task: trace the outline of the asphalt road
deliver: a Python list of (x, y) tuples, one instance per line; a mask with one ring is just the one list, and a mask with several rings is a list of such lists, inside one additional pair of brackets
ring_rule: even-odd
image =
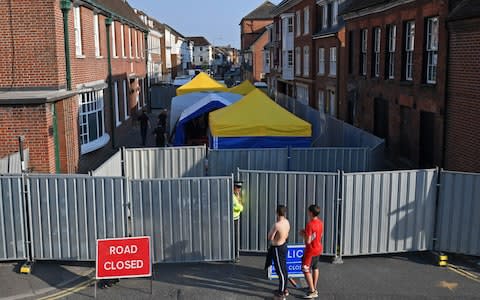
[[(458, 263), (460, 269), (468, 272), (460, 272), (456, 269), (436, 267), (429, 254), (410, 254), (406, 255), (366, 257), (344, 259), (344, 264), (338, 265), (331, 264), (328, 259), (322, 262), (319, 285), (319, 299), (480, 299), (480, 271), (469, 264)], [(167, 264), (156, 265), (153, 282), (148, 279), (123, 279), (116, 285), (107, 289), (97, 289), (97, 299), (204, 299), (208, 300), (221, 299), (272, 299), (272, 292), (276, 287), (276, 281), (271, 281), (266, 278), (266, 273), (262, 270), (264, 258), (260, 256), (242, 256), (240, 264), (222, 263)], [(22, 286), (27, 287), (21, 296), (30, 299), (90, 299), (95, 295), (94, 280), (89, 280), (88, 276), (80, 277), (94, 270), (89, 266), (62, 266), (54, 264), (40, 264), (35, 267), (32, 275), (18, 275), (12, 269), (0, 264), (0, 283), (1, 297), (8, 296), (12, 299), (20, 299), (11, 293), (22, 291)], [(291, 299), (298, 298), (304, 293), (290, 286)], [(63, 283), (68, 279), (72, 280), (58, 289), (48, 291), (47, 288)], [(40, 292), (28, 296), (27, 289), (35, 293), (35, 289)], [(150, 288), (152, 283), (152, 294)]]

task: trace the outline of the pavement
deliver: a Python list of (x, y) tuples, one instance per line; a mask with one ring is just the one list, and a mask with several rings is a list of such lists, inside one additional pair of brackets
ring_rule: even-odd
[[(273, 299), (272, 292), (276, 287), (277, 281), (268, 279), (263, 269), (264, 257), (242, 255), (239, 264), (225, 263), (158, 264), (154, 266), (154, 276), (152, 281), (146, 278), (132, 279), (123, 279), (117, 284), (107, 289), (95, 289), (94, 270), (92, 263), (72, 265), (49, 262), (36, 262), (30, 275), (18, 274), (18, 264), (10, 263), (0, 264), (0, 300), (27, 299), (92, 299), (95, 295), (100, 299), (251, 299)], [(326, 258), (320, 264), (319, 299), (476, 299), (480, 299), (480, 266), (476, 265), (480, 258), (474, 258), (470, 261), (463, 258), (453, 258), (454, 267), (439, 267), (435, 265), (431, 254), (425, 253), (412, 253), (414, 254), (344, 258), (344, 264), (332, 264), (330, 259)], [(290, 286), (290, 299), (301, 298), (303, 292)], [(305, 282), (302, 278), (299, 283), (306, 287)]]

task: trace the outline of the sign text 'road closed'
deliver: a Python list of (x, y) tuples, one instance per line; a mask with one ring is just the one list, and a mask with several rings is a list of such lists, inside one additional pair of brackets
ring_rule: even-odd
[(133, 237), (129, 238), (109, 239), (97, 239), (96, 279), (136, 277), (147, 277), (151, 275), (150, 237)]

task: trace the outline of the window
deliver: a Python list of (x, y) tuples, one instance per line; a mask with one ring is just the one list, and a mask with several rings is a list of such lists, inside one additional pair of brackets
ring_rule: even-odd
[(104, 146), (109, 140), (109, 136), (105, 133), (104, 120), (104, 107), (103, 90), (99, 90), (80, 94), (79, 95), (79, 122), (80, 128), (79, 132), (81, 145), (81, 153), (84, 154), (98, 149)]
[(95, 57), (100, 57), (100, 46), (99, 27), (99, 18), (98, 14), (94, 14), (93, 18), (94, 34)]
[(300, 11), (297, 11), (296, 14), (296, 36), (300, 36), (301, 34), (301, 20)]
[(327, 28), (328, 24), (328, 5), (324, 5), (323, 7), (323, 11), (322, 26), (323, 29)]
[(348, 34), (348, 72), (349, 74), (353, 74), (354, 62), (354, 33), (353, 31), (349, 31)]
[(329, 71), (329, 75), (334, 76), (336, 76), (337, 58), (337, 48), (335, 47), (331, 48), (330, 49), (330, 62)]
[(78, 7), (74, 7), (73, 11), (74, 13), (74, 26), (75, 40), (76, 52), (76, 56), (81, 56), (83, 55), (82, 44), (82, 35), (81, 22), (81, 18), (80, 7), (76, 6)]
[(128, 30), (129, 46), (129, 54), (130, 58), (133, 58), (133, 41), (131, 32), (131, 28), (129, 27), (128, 26)]
[(367, 74), (367, 45), (368, 33), (368, 29), (365, 29), (361, 30), (361, 46), (360, 65), (360, 75), (366, 76)]
[(395, 65), (395, 61), (396, 39), (396, 26), (391, 24), (388, 28), (387, 46), (388, 48), (387, 57), (386, 62), (387, 60), (387, 78), (390, 79), (394, 79)]
[(203, 51), (203, 47), (198, 48), (201, 50), (199, 51)]
[(115, 25), (115, 21), (113, 21), (111, 26), (111, 30), (112, 46), (112, 53), (113, 57), (117, 57), (116, 41), (116, 37), (115, 32), (116, 32)]
[(137, 57), (138, 58), (139, 56), (138, 49), (139, 51), (138, 47), (139, 45), (137, 44), (139, 44), (137, 32), (138, 31), (134, 30), (134, 34), (135, 46), (135, 57)]
[(296, 47), (295, 52), (295, 75), (301, 75), (301, 49), (300, 47)]
[(325, 49), (323, 48), (319, 48), (319, 69), (318, 74), (320, 75), (324, 75), (325, 73)]
[(126, 80), (123, 80), (122, 85), (123, 83), (123, 98), (124, 114), (124, 118), (126, 121), (129, 117), (129, 107), (128, 102), (127, 87)]
[(291, 17), (290, 16), (287, 20), (288, 27), (288, 31), (289, 33), (293, 33), (293, 18)]
[(426, 71), (426, 82), (430, 84), (435, 84), (436, 82), (437, 67), (438, 51), (438, 38), (439, 22), (438, 17), (427, 18), (427, 29), (426, 52), (427, 52), (426, 56), (427, 60)]
[(332, 8), (332, 25), (337, 25), (338, 21), (337, 19), (338, 15), (338, 0), (337, 0), (335, 1), (334, 1), (332, 5), (333, 5)]
[(317, 106), (320, 113), (325, 113), (325, 94), (324, 90), (319, 90), (318, 93), (318, 101)]
[(305, 7), (304, 10), (304, 33), (305, 35), (309, 33), (309, 29), (310, 23), (309, 25), (310, 19), (309, 12), (309, 7)]
[(299, 102), (304, 104), (308, 106), (309, 104), (309, 90), (307, 86), (302, 85), (298, 84), (296, 87), (296, 98)]
[(116, 125), (117, 127), (121, 124), (120, 119), (119, 99), (118, 92), (118, 83), (116, 80), (114, 83), (114, 90), (113, 88), (114, 96), (114, 103), (115, 115)]
[(143, 42), (144, 41), (143, 38), (142, 34), (140, 32), (139, 37), (140, 47), (139, 45), (140, 51), (139, 49), (140, 53), (140, 57), (143, 58), (144, 58), (144, 51), (145, 53)]
[(335, 117), (336, 115), (336, 104), (335, 91), (332, 89), (328, 89), (327, 92), (328, 97), (326, 113), (330, 114), (330, 115)]
[(288, 67), (291, 68), (293, 67), (293, 51), (291, 50), (290, 49), (287, 53), (287, 59)]
[(122, 51), (121, 51), (123, 59), (124, 58), (126, 57), (125, 44), (124, 26), (123, 24), (122, 24), (120, 27), (121, 43)]
[(381, 29), (377, 27), (378, 28), (374, 28), (373, 33), (373, 46), (372, 67), (372, 73), (373, 77), (377, 77), (377, 79), (380, 75), (380, 47)]
[(201, 56), (199, 56), (199, 61), (202, 62), (203, 62), (203, 57)]
[(414, 45), (415, 29), (415, 25), (414, 21), (410, 21), (405, 23), (405, 57), (404, 66), (405, 64), (404, 71), (404, 79), (409, 81), (413, 80), (413, 59)]
[(304, 54), (303, 61), (303, 75), (305, 76), (309, 76), (309, 70), (310, 66), (309, 57), (309, 47), (307, 46), (306, 45), (303, 49)]

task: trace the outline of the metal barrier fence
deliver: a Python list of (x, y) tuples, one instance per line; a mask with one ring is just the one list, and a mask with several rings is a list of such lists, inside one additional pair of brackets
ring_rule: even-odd
[(436, 244), (436, 250), (457, 253), (480, 256), (480, 174), (465, 173), (442, 171), (441, 176), (440, 196), (438, 212), (437, 235), (438, 244)]
[(342, 256), (390, 253), (413, 251), (420, 251), (432, 249), (435, 215), (437, 170), (416, 170), (414, 171), (402, 171), (369, 173), (347, 174), (343, 175), (343, 190), (342, 203), (341, 252)]
[(0, 177), (0, 261), (7, 260), (15, 260), (26, 259), (27, 255), (27, 251), (26, 244), (27, 240), (25, 234), (25, 210), (23, 194), (23, 183), (22, 176), (6, 176), (4, 177)]
[(163, 262), (218, 261), (233, 260), (233, 238), (232, 177), (207, 177), (201, 178), (165, 179), (161, 180), (134, 180), (130, 182), (131, 188), (133, 231), (135, 236), (147, 235), (152, 237), (153, 251), (153, 259), (154, 263)]
[(125, 178), (115, 178), (80, 176), (61, 176), (28, 176), (28, 186), (32, 239), (33, 259), (62, 260), (95, 260), (96, 239), (122, 237), (126, 236), (126, 207)]
[(122, 154), (123, 148), (119, 150), (104, 163), (99, 167), (96, 170), (90, 171), (90, 176), (95, 176), (120, 177), (123, 176), (122, 171)]
[(369, 159), (370, 151), (366, 148), (292, 148), (290, 151), (289, 171), (312, 172), (336, 172), (341, 169), (345, 172), (357, 172), (370, 170), (369, 167)]
[(254, 171), (238, 170), (239, 178), (244, 181), (245, 204), (240, 220), (241, 232), (241, 251), (263, 252), (267, 250), (268, 244), (266, 237), (269, 230), (276, 219), (276, 207), (280, 204), (286, 205), (288, 210), (288, 218), (291, 224), (289, 243), (303, 243), (303, 239), (296, 232), (305, 227), (307, 220), (307, 209), (310, 204), (317, 204), (321, 209), (320, 217), (325, 223), (323, 242), (325, 255), (335, 255), (336, 235), (336, 205), (338, 196), (339, 174), (335, 173), (305, 173)]
[(277, 148), (273, 149), (227, 149), (209, 150), (208, 155), (208, 175), (213, 176), (227, 176), (233, 173), (235, 173), (238, 168), (243, 169), (266, 170), (273, 170), (286, 171), (288, 167), (288, 148)]
[(125, 149), (125, 176), (132, 179), (176, 178), (183, 177), (200, 177), (205, 175), (206, 146), (194, 146), (192, 147), (179, 147), (155, 148)]
[[(17, 152), (12, 154), (11, 154), (3, 158), (0, 158), (0, 174), (21, 174), (22, 170), (20, 154), (21, 153)], [(24, 152), (24, 161), (25, 165), (24, 168), (28, 170), (29, 156), (29, 149), (25, 149)]]

